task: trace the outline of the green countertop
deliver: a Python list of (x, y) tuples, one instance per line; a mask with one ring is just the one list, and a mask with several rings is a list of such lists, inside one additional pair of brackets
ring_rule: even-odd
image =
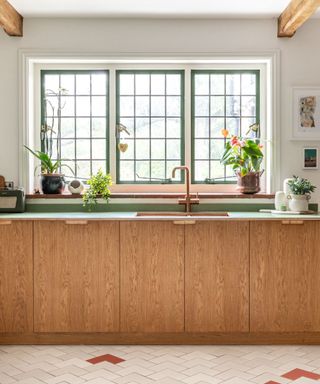
[(199, 216), (186, 217), (182, 216), (136, 216), (136, 212), (62, 212), (50, 213), (43, 212), (39, 213), (31, 212), (27, 212), (23, 213), (14, 213), (0, 214), (0, 220), (140, 220), (138, 221), (163, 220), (171, 221), (178, 220), (203, 220), (207, 221), (216, 220), (291, 220), (320, 220), (320, 214), (303, 215), (281, 214), (277, 214), (254, 212), (228, 212), (229, 216), (221, 216), (211, 217), (201, 216), (201, 212), (199, 212)]

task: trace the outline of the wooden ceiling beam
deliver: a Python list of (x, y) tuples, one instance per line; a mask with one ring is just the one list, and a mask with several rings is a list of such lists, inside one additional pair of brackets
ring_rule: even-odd
[(304, 23), (313, 15), (320, 5), (320, 0), (292, 0), (287, 7), (283, 12), (278, 19), (278, 37), (292, 37), (300, 26)]
[(23, 18), (7, 0), (0, 0), (0, 26), (2, 26), (6, 33), (10, 36), (23, 36)]

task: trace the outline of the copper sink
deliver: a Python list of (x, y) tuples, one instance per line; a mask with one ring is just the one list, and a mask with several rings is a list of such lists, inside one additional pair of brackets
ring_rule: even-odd
[(230, 215), (226, 212), (188, 212), (190, 213), (184, 212), (137, 212), (136, 216), (143, 217), (156, 217), (154, 216), (163, 217), (227, 217)]

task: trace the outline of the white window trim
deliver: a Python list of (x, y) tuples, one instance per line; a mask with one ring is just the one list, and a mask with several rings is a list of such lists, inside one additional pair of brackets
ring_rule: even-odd
[[(137, 68), (149, 69), (153, 67), (168, 69), (168, 63), (173, 68), (185, 69), (180, 65), (191, 65), (185, 71), (186, 76), (185, 91), (190, 93), (190, 74), (191, 68), (202, 69), (212, 69), (249, 68), (261, 70), (261, 85), (265, 84), (266, 90), (261, 92), (261, 121), (265, 128), (263, 132), (267, 154), (265, 168), (266, 177), (264, 179), (263, 192), (272, 193), (280, 186), (279, 152), (280, 148), (279, 137), (279, 122), (280, 118), (279, 95), (280, 52), (276, 51), (253, 53), (215, 53), (174, 55), (163, 53), (138, 54), (140, 53), (122, 55), (109, 53), (92, 54), (36, 51), (32, 50), (19, 50), (19, 57), (19, 184), (25, 188), (27, 192), (32, 193), (36, 184), (33, 171), (35, 163), (33, 158), (24, 150), (23, 144), (34, 148), (39, 146), (40, 113), (36, 109), (39, 104), (40, 97), (39, 90), (39, 78), (40, 68), (64, 69), (71, 66), (77, 69), (100, 68), (115, 71), (115, 67), (119, 69)], [(179, 184), (172, 185), (128, 184), (121, 184), (112, 186), (112, 192), (180, 192), (184, 190), (184, 186)], [(110, 97), (110, 171), (115, 181), (115, 152), (111, 149), (116, 147), (115, 138), (115, 107), (115, 99)], [(188, 166), (191, 162), (191, 125), (190, 106), (186, 105), (185, 126), (185, 159)], [(194, 184), (191, 188), (192, 192), (227, 192), (234, 191), (235, 185), (214, 185)], [(110, 82), (110, 95), (114, 92), (115, 83)]]

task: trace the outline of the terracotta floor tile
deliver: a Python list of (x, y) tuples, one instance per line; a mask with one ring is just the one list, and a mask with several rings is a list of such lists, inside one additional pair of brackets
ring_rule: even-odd
[(307, 371), (300, 369), (297, 368), (282, 375), (282, 377), (293, 380), (296, 380), (302, 377), (318, 380), (320, 379), (320, 375), (319, 374), (308, 371)]
[(269, 381), (264, 384), (280, 384), (280, 383), (273, 381)]
[(105, 354), (105, 355), (98, 356), (94, 358), (88, 360), (86, 360), (92, 364), (97, 364), (105, 361), (113, 364), (117, 364), (122, 362), (125, 361), (125, 360), (113, 355), (109, 354)]

